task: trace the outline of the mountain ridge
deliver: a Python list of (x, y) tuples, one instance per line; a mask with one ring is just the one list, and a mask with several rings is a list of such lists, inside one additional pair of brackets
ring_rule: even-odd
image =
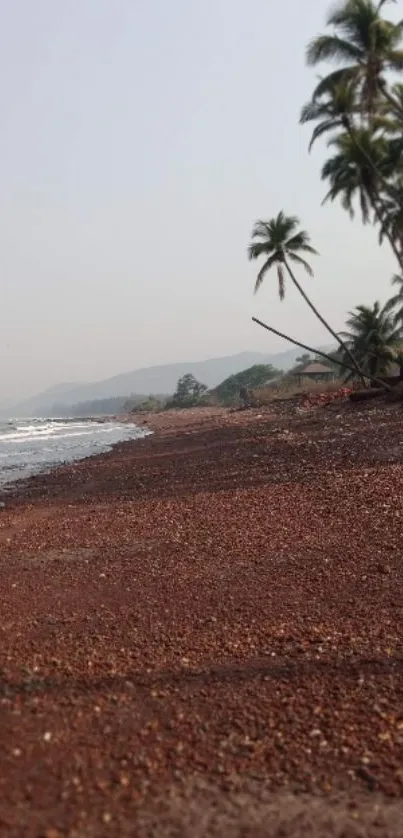
[(126, 373), (122, 373), (96, 382), (71, 384), (61, 382), (30, 398), (21, 401), (8, 408), (2, 415), (26, 417), (44, 416), (57, 404), (64, 407), (91, 400), (135, 395), (164, 394), (168, 395), (174, 392), (178, 378), (187, 373), (191, 373), (210, 388), (217, 386), (226, 378), (256, 364), (270, 364), (285, 371), (291, 367), (302, 351), (297, 348), (278, 353), (267, 353), (248, 351), (231, 355), (199, 361), (180, 362), (140, 368)]

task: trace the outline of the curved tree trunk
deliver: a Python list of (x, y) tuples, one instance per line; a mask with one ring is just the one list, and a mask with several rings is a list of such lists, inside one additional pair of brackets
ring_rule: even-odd
[(322, 324), (337, 342), (351, 362), (362, 383), (365, 385), (365, 374), (360, 368), (351, 352), (340, 336), (333, 329), (327, 321), (323, 317), (312, 302), (302, 287), (297, 280), (290, 267), (286, 259), (285, 261), (285, 266), (293, 283), (303, 298), (315, 315)]

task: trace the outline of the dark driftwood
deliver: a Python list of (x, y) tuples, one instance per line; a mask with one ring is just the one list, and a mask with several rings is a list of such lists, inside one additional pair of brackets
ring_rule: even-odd
[(389, 393), (387, 397), (389, 401), (396, 402), (403, 402), (403, 382), (401, 379), (392, 389)]
[(358, 390), (354, 391), (350, 394), (349, 399), (354, 402), (366, 401), (386, 394), (384, 388), (378, 387), (380, 388), (372, 388), (364, 390)]

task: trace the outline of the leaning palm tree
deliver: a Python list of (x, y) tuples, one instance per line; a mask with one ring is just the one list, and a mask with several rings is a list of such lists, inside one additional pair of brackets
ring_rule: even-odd
[(312, 302), (295, 276), (290, 266), (290, 262), (304, 268), (308, 275), (313, 276), (313, 271), (310, 265), (301, 254), (309, 253), (316, 256), (317, 252), (311, 245), (309, 234), (303, 230), (299, 230), (299, 218), (292, 216), (287, 216), (281, 211), (276, 217), (268, 221), (259, 220), (255, 223), (252, 233), (252, 241), (248, 248), (248, 254), (249, 260), (256, 260), (263, 256), (265, 260), (257, 276), (255, 284), (255, 293), (259, 290), (267, 273), (273, 268), (277, 269), (278, 289), (280, 300), (285, 298), (285, 272), (315, 315), (346, 353), (360, 376), (361, 372), (353, 356), (340, 337), (320, 313)]
[(360, 305), (350, 314), (346, 324), (349, 331), (342, 332), (342, 336), (350, 352), (354, 353), (361, 368), (366, 374), (371, 379), (388, 374), (388, 369), (395, 360), (399, 352), (402, 339), (402, 328), (396, 324), (388, 306), (381, 307), (380, 303), (376, 302), (372, 307)]
[(336, 82), (349, 80), (355, 85), (363, 109), (370, 119), (375, 115), (377, 100), (381, 97), (387, 100), (393, 112), (402, 118), (403, 114), (400, 100), (389, 90), (384, 74), (390, 71), (400, 71), (403, 67), (403, 52), (401, 48), (403, 33), (403, 21), (396, 23), (386, 19), (381, 14), (387, 0), (378, 3), (373, 0), (343, 0), (328, 16), (327, 25), (333, 27), (333, 34), (316, 36), (309, 44), (307, 50), (307, 61), (309, 65), (314, 66), (325, 60), (344, 65), (320, 81), (316, 89), (316, 95), (321, 93)]

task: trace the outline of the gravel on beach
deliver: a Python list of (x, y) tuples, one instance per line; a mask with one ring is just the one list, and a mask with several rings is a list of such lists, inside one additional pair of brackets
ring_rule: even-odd
[(1, 715), (0, 836), (34, 838), (144, 835), (245, 836), (299, 835), (396, 836), (403, 834), (403, 431), (402, 407), (333, 405), (307, 414), (269, 410), (193, 412), (154, 420), (154, 436), (117, 446), (110, 452), (28, 480), (8, 496), (0, 518), (0, 709)]

